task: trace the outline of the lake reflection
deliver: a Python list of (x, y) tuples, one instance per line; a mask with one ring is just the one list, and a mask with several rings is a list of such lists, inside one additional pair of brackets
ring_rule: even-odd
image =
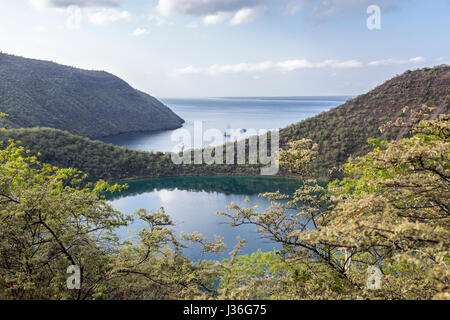
[[(232, 212), (225, 208), (233, 202), (243, 207), (259, 206), (258, 212), (270, 206), (270, 201), (257, 195), (261, 193), (280, 191), (287, 194), (292, 194), (299, 185), (299, 181), (294, 179), (258, 177), (188, 177), (186, 178), (170, 178), (136, 181), (128, 183), (129, 188), (120, 194), (110, 198), (110, 201), (115, 208), (127, 214), (133, 214), (139, 207), (155, 212), (160, 206), (164, 208), (176, 225), (174, 229), (178, 235), (181, 232), (190, 233), (196, 231), (213, 240), (215, 235), (221, 235), (229, 248), (221, 255), (208, 255), (204, 258), (215, 259), (227, 257), (229, 252), (236, 243), (238, 235), (247, 240), (247, 246), (243, 249), (243, 253), (251, 253), (260, 248), (266, 252), (280, 247), (277, 244), (262, 238), (256, 231), (256, 227), (248, 225), (237, 227), (232, 227), (228, 225), (230, 219), (216, 214), (217, 211)], [(129, 227), (121, 229), (119, 233), (122, 239), (133, 237), (133, 230), (138, 230), (145, 226), (143, 222), (137, 221)], [(185, 254), (197, 260), (200, 256), (199, 247), (191, 247), (185, 250)]]

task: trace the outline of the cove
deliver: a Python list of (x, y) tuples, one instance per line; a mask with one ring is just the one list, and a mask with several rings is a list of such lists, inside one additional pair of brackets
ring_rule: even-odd
[[(186, 121), (181, 129), (151, 132), (133, 132), (100, 138), (101, 141), (137, 150), (159, 152), (172, 152), (179, 142), (172, 139), (172, 135), (176, 135), (181, 130), (186, 130), (194, 137), (194, 125), (195, 121), (202, 121), (203, 130), (216, 129), (224, 132), (227, 128), (234, 129), (251, 129), (258, 130), (265, 129), (270, 130), (279, 129), (326, 111), (343, 103), (350, 97), (344, 96), (337, 97), (258, 97), (236, 98), (222, 98), (160, 99), (172, 110)], [(249, 134), (243, 133), (237, 140), (247, 138)]]

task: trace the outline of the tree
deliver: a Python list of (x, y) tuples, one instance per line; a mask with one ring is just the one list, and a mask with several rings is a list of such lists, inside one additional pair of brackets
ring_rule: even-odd
[[(234, 204), (230, 206), (235, 214), (219, 213), (231, 218), (231, 225), (253, 224), (259, 226), (259, 231), (267, 237), (282, 244), (284, 249), (281, 253), (284, 262), (291, 266), (289, 284), (278, 297), (289, 295), (294, 298), (358, 298), (413, 299), (450, 298), (448, 285), (449, 269), (450, 221), (449, 217), (450, 175), (449, 115), (442, 115), (436, 120), (421, 120), (425, 114), (416, 113), (406, 121), (399, 121), (390, 125), (399, 125), (409, 130), (410, 137), (391, 142), (371, 140), (375, 149), (365, 156), (351, 160), (343, 167), (347, 178), (335, 182), (326, 187), (313, 180), (306, 180), (292, 197), (278, 193), (265, 194), (272, 202), (272, 206), (262, 213), (258, 213), (255, 208), (244, 209)], [(312, 142), (303, 140), (291, 144), (291, 149), (280, 153), (281, 163), (286, 163), (293, 172), (307, 174), (306, 168), (314, 157), (304, 156), (313, 154)], [(381, 288), (377, 289), (367, 285), (370, 278), (367, 272), (374, 269), (380, 271)], [(251, 287), (253, 295), (265, 287)], [(302, 270), (302, 276), (298, 278), (298, 272), (295, 268)]]
[[(125, 217), (100, 198), (102, 193), (117, 190), (118, 186), (109, 187), (105, 182), (100, 181), (89, 188), (77, 187), (84, 177), (75, 169), (60, 169), (47, 165), (41, 165), (34, 157), (30, 157), (11, 140), (8, 146), (0, 151), (0, 292), (1, 298), (23, 299), (50, 298), (63, 299), (74, 298), (81, 299), (90, 294), (108, 266), (109, 249), (104, 249), (107, 239), (114, 228), (125, 223)], [(66, 289), (67, 269), (71, 264), (80, 268), (80, 279), (81, 289), (74, 292)]]
[[(36, 157), (31, 157), (13, 141), (0, 151), (0, 299), (177, 299), (211, 297), (215, 295), (212, 285), (216, 272), (212, 262), (206, 261), (195, 263), (182, 255), (180, 243), (171, 230), (172, 222), (162, 209), (151, 214), (141, 209), (135, 214), (146, 223), (147, 227), (140, 231), (135, 241), (120, 241), (115, 232), (118, 227), (127, 225), (132, 219), (115, 210), (104, 200), (105, 195), (122, 189), (118, 185), (110, 186), (104, 181), (85, 185), (85, 175), (74, 169), (60, 169), (37, 161)], [(73, 288), (66, 286), (70, 270), (79, 270), (78, 285)], [(222, 246), (219, 240), (217, 243), (203, 242), (203, 251), (219, 250)], [(190, 240), (196, 241), (199, 237), (190, 236)]]
[(375, 140), (371, 142), (377, 147), (366, 156), (351, 160), (344, 168), (349, 177), (332, 185), (330, 189), (337, 204), (329, 216), (330, 221), (319, 229), (304, 233), (297, 233), (298, 238), (309, 243), (318, 243), (339, 246), (349, 252), (352, 262), (348, 271), (349, 276), (354, 282), (363, 283), (365, 270), (374, 264), (382, 272), (383, 284), (381, 290), (364, 292), (364, 296), (373, 297), (413, 299), (450, 298), (448, 284), (450, 255), (449, 251), (450, 237), (449, 201), (450, 197), (450, 146), (449, 142), (450, 130), (449, 115), (442, 115), (436, 120), (423, 120), (412, 126), (411, 137), (388, 143)]

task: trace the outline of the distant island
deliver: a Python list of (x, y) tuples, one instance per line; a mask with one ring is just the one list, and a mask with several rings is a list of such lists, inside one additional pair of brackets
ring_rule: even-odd
[(181, 127), (184, 121), (166, 106), (155, 98), (133, 88), (123, 80), (109, 73), (102, 71), (90, 71), (62, 65), (47, 61), (31, 59), (0, 53), (0, 110), (9, 116), (0, 120), (0, 127), (15, 128), (47, 127), (69, 131), (74, 134), (91, 138), (95, 138), (129, 132), (174, 129)]

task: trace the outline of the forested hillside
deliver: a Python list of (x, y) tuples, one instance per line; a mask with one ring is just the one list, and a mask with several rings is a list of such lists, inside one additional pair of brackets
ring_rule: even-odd
[(0, 111), (9, 114), (8, 118), (0, 119), (0, 127), (13, 128), (48, 127), (65, 130), (78, 135), (90, 137), (99, 137), (127, 132), (172, 129), (180, 127), (184, 121), (158, 100), (149, 95), (134, 89), (124, 81), (113, 75), (103, 71), (89, 71), (61, 65), (47, 61), (34, 60), (0, 53)]
[(399, 117), (404, 107), (408, 106), (412, 111), (417, 110), (424, 104), (436, 108), (431, 118), (435, 118), (437, 114), (449, 113), (450, 107), (450, 66), (444, 65), (431, 68), (427, 68), (413, 71), (409, 71), (386, 82), (369, 92), (348, 101), (344, 104), (329, 111), (287, 127), (280, 132), (281, 146), (286, 147), (288, 142), (304, 138), (310, 139), (317, 143), (319, 148), (318, 158), (314, 165), (316, 174), (327, 177), (329, 168), (340, 166), (352, 155), (362, 155), (371, 149), (367, 142), (367, 138), (383, 138), (389, 140), (399, 138), (402, 132), (395, 130), (388, 130), (382, 134), (379, 129), (382, 125)]
[[(411, 112), (419, 110), (423, 104), (436, 108), (431, 116), (433, 119), (437, 114), (449, 113), (450, 103), (450, 66), (440, 66), (435, 68), (410, 71), (392, 79), (368, 93), (351, 100), (336, 108), (283, 129), (280, 133), (281, 145), (285, 150), (288, 146), (288, 142), (307, 138), (318, 144), (318, 156), (313, 165), (313, 175), (325, 179), (330, 179), (329, 170), (346, 162), (349, 157), (363, 154), (370, 150), (367, 138), (381, 138), (390, 140), (402, 136), (402, 131), (394, 128), (381, 133), (379, 129), (382, 125), (401, 116), (403, 107), (409, 106)], [(260, 175), (258, 166), (240, 165), (186, 165), (180, 166), (173, 164), (169, 154), (140, 152), (91, 140), (62, 131), (48, 128), (34, 128), (32, 129), (11, 129), (0, 133), (0, 141), (11, 139), (20, 140), (22, 145), (34, 154), (41, 153), (39, 160), (45, 163), (50, 163), (59, 167), (71, 167), (81, 170), (89, 175), (89, 180), (104, 179), (108, 181), (155, 177), (234, 175)], [(281, 175), (288, 173), (284, 170)]]
[(95, 181), (102, 179), (112, 182), (131, 179), (162, 177), (191, 176), (236, 175), (259, 175), (258, 167), (244, 166), (210, 165), (176, 165), (172, 162), (170, 154), (137, 151), (104, 143), (75, 135), (68, 132), (50, 128), (32, 128), (30, 129), (11, 129), (4, 131), (0, 131), (0, 141), (6, 142), (2, 145), (6, 147), (8, 139), (13, 139), (20, 142), (19, 144), (34, 155), (41, 154), (38, 158), (40, 162), (47, 163), (63, 168), (74, 168), (82, 171), (88, 175), (87, 181)]

